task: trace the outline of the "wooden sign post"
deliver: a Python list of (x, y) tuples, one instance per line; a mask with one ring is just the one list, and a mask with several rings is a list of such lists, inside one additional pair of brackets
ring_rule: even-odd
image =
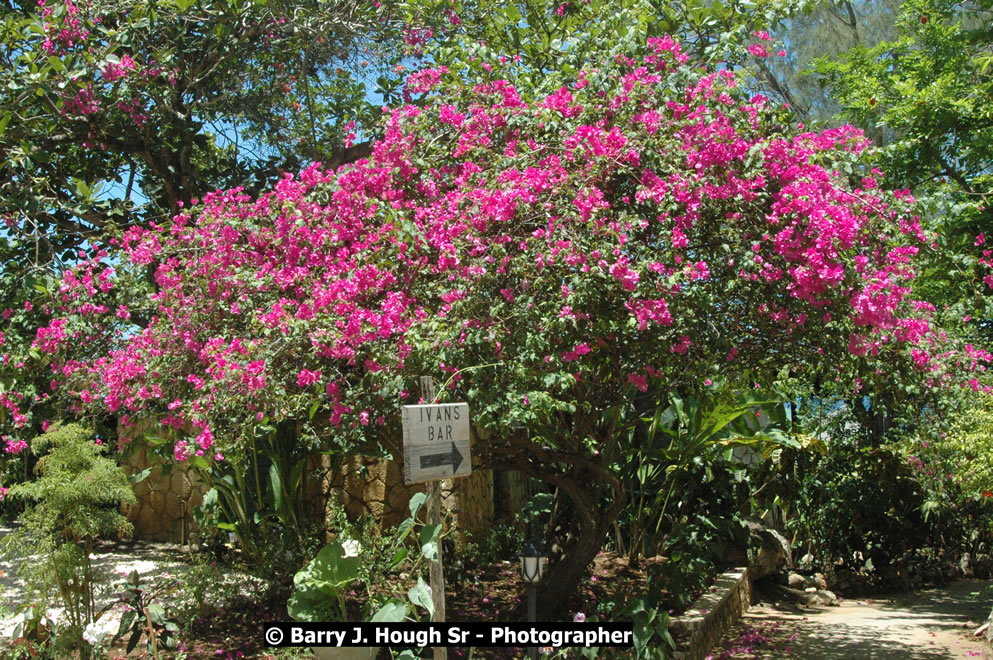
[[(402, 407), (405, 484), (429, 482), (428, 524), (441, 525), (441, 479), (471, 475), (470, 437), (468, 404), (463, 403), (437, 404), (433, 380), (430, 376), (421, 376), (420, 381), (422, 405)], [(433, 622), (446, 622), (442, 543), (438, 541), (437, 558), (429, 563), (429, 580), (434, 607)], [(447, 660), (447, 647), (434, 647), (434, 660)]]

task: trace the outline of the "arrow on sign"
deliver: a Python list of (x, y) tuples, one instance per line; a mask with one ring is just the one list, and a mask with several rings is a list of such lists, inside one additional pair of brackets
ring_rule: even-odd
[(455, 473), (461, 464), (463, 457), (454, 443), (452, 443), (450, 452), (422, 455), (420, 458), (420, 468), (424, 469), (446, 465), (452, 465), (452, 472)]

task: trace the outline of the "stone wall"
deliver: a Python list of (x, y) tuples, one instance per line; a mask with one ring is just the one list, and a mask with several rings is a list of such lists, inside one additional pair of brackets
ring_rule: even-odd
[(443, 507), (454, 515), (458, 530), (474, 533), (490, 528), (494, 520), (493, 470), (477, 470), (466, 477), (442, 482)]
[(738, 568), (726, 572), (718, 577), (713, 588), (699, 597), (681, 617), (671, 619), (669, 629), (677, 644), (677, 649), (673, 654), (674, 660), (704, 660), (726, 631), (736, 624), (751, 604), (752, 586), (748, 568)]
[[(345, 458), (337, 471), (333, 470), (328, 456), (318, 455), (309, 460), (304, 496), (308, 511), (318, 518), (325, 513), (330, 497), (335, 497), (352, 521), (369, 514), (384, 527), (394, 527), (409, 516), (408, 501), (413, 494), (425, 491), (429, 484), (405, 485), (403, 471), (399, 464), (389, 459), (357, 455)], [(135, 487), (137, 504), (126, 508), (125, 513), (134, 525), (136, 538), (181, 543), (189, 542), (196, 532), (191, 514), (209, 488), (190, 466), (173, 463), (171, 474), (163, 474), (160, 458), (151, 463), (146, 449), (131, 454), (124, 464), (127, 473), (133, 474), (153, 466), (152, 472)], [(518, 472), (475, 469), (468, 477), (442, 481), (443, 508), (454, 516), (460, 531), (478, 532), (489, 528), (497, 520), (508, 520), (523, 507), (526, 497), (525, 481)], [(154, 427), (154, 420), (146, 420), (126, 432), (128, 436), (139, 437)], [(481, 463), (474, 436), (473, 464)]]
[(498, 521), (512, 521), (515, 514), (521, 511), (528, 500), (527, 482), (525, 476), (516, 470), (496, 470), (494, 474), (494, 519)]
[(385, 527), (391, 527), (397, 525), (409, 516), (408, 502), (413, 493), (424, 491), (424, 486), (420, 484), (405, 486), (403, 479), (403, 471), (397, 463), (387, 459), (356, 455), (345, 458), (337, 474), (332, 476), (330, 487), (326, 492), (337, 493), (339, 502), (344, 508), (350, 519), (355, 520), (366, 515), (371, 515)]
[[(346, 459), (330, 483), (330, 492), (336, 492), (340, 503), (350, 518), (354, 520), (364, 515), (371, 515), (387, 528), (397, 525), (409, 516), (408, 501), (415, 493), (427, 491), (431, 484), (405, 485), (403, 470), (399, 464), (389, 459), (363, 456), (353, 456)], [(526, 491), (523, 480), (517, 472), (474, 469), (471, 475), (462, 478), (442, 480), (442, 508), (453, 515), (459, 530), (473, 532), (489, 529), (496, 520), (509, 518), (523, 507)]]
[(151, 466), (152, 472), (135, 486), (136, 504), (124, 506), (124, 513), (134, 525), (136, 538), (179, 543), (190, 543), (194, 530), (192, 511), (201, 503), (204, 493), (209, 489), (188, 465), (173, 464), (169, 474), (164, 474), (161, 459), (150, 460), (145, 448), (129, 456), (123, 466), (129, 474), (135, 474)]

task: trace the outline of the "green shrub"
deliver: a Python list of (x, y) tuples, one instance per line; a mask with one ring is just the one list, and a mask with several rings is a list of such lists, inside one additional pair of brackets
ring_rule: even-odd
[(993, 406), (988, 395), (977, 396), (955, 418), (947, 432), (941, 437), (919, 436), (903, 444), (907, 462), (914, 469), (921, 484), (924, 500), (922, 507), (925, 519), (939, 531), (948, 551), (956, 556), (964, 552), (989, 554), (993, 550), (990, 539), (993, 534)]
[(839, 562), (853, 571), (871, 571), (887, 566), (906, 552), (928, 546), (933, 539), (922, 513), (921, 486), (913, 469), (899, 453), (888, 447), (866, 447), (849, 440), (832, 443), (829, 452), (814, 464), (801, 483), (795, 507), (796, 515), (790, 523), (804, 540), (803, 544), (822, 565)]
[[(56, 595), (65, 610), (66, 619), (60, 627), (58, 639), (63, 648), (85, 648), (82, 642), (82, 633), (86, 625), (94, 620), (94, 587), (100, 578), (94, 574), (90, 558), (95, 541), (100, 538), (131, 535), (132, 525), (119, 511), (123, 502), (134, 503), (135, 497), (126, 473), (112, 460), (104, 456), (107, 447), (95, 444), (93, 431), (75, 424), (63, 426), (58, 425), (32, 441), (32, 452), (40, 457), (35, 468), (37, 479), (12, 486), (7, 496), (23, 500), (27, 507), (19, 519), (24, 525), (4, 539), (4, 555), (22, 558), (18, 571), (32, 594), (45, 604)], [(28, 560), (28, 556), (37, 556), (38, 561)]]

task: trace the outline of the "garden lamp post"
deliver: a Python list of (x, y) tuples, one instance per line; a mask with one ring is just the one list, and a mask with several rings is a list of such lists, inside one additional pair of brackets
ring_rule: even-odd
[[(542, 580), (546, 555), (541, 543), (533, 536), (526, 542), (520, 554), (521, 564), (521, 575), (528, 588), (528, 622), (533, 624), (536, 620), (536, 610), (537, 586)], [(537, 659), (537, 647), (529, 647), (528, 651), (529, 657), (533, 660)]]

